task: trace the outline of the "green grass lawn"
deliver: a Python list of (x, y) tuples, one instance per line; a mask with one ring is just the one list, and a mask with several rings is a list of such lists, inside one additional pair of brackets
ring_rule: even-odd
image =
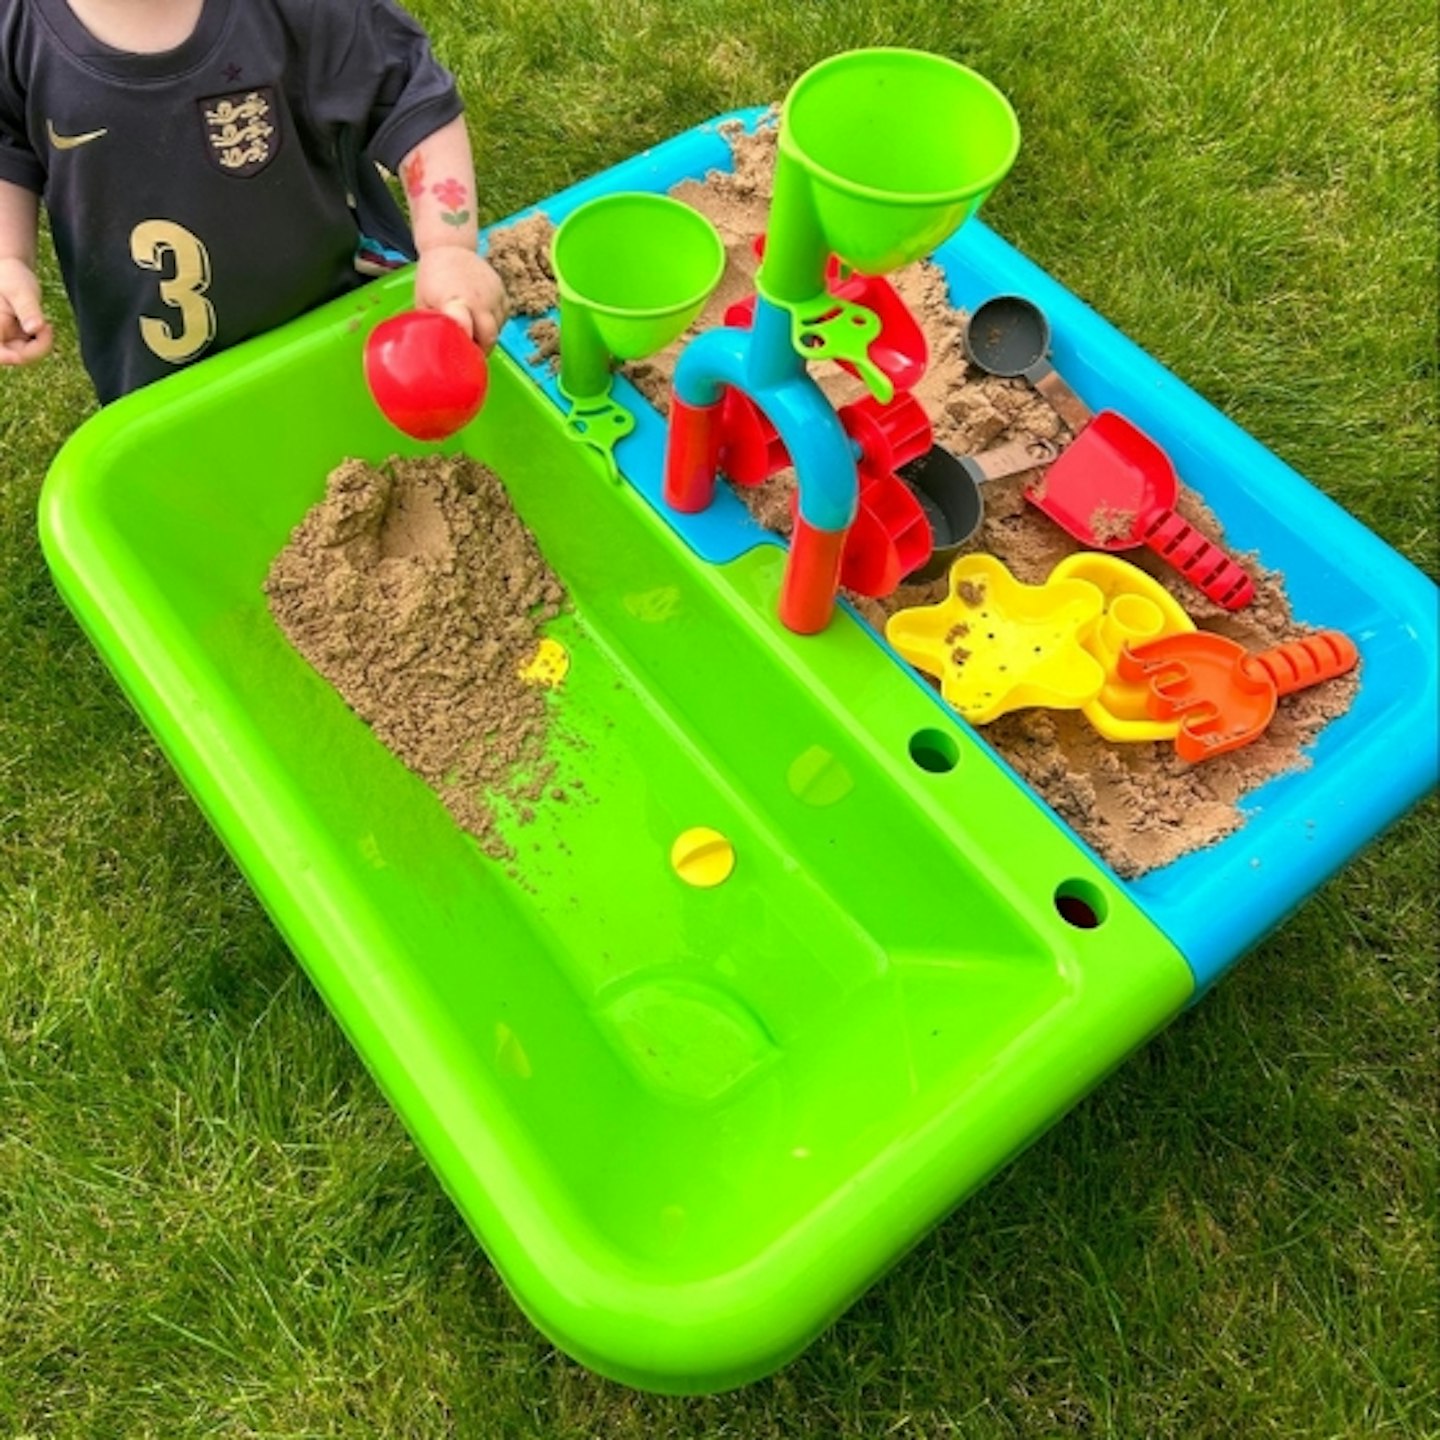
[[(1436, 804), (1425, 805), (1331, 883), (1198, 1008), (1185, 1015), (918, 1248), (790, 1368), (736, 1395), (691, 1401), (646, 1398), (595, 1378), (556, 1353), (523, 1319), (257, 903), (55, 595), (35, 540), (36, 494), (53, 454), (94, 405), (65, 319), (57, 359), (0, 381), (0, 1438), (356, 1436), (659, 1440), (669, 1437), (1368, 1437), (1440, 1435), (1436, 1378)], [(1026, 133), (1020, 162), (986, 210), (992, 224), (1414, 561), (1436, 573), (1436, 20), (1424, 0), (1133, 4), (1114, 0), (807, 0), (414, 2), (468, 95), (491, 219), (724, 109), (779, 97), (804, 66), (834, 50), (878, 41), (935, 48), (983, 69), (1013, 98)]]

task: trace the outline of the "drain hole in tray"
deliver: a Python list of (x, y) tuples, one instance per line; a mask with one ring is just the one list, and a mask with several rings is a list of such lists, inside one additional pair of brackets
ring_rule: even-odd
[(1065, 922), (1077, 929), (1088, 930), (1098, 928), (1105, 920), (1108, 908), (1104, 894), (1098, 886), (1083, 880), (1072, 880), (1061, 883), (1055, 894), (1055, 908)]
[(955, 767), (959, 758), (959, 747), (953, 736), (939, 729), (929, 728), (916, 732), (909, 741), (909, 754), (918, 767), (930, 773), (947, 773)]

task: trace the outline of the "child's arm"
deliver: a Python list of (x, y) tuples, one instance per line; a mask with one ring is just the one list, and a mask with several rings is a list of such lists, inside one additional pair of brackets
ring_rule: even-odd
[(43, 314), (39, 284), (34, 272), (38, 223), (38, 196), (32, 191), (8, 181), (0, 180), (0, 366), (20, 365), (40, 359), (52, 349), (53, 331)]
[(399, 170), (410, 207), (412, 228), (419, 258), (415, 296), (417, 308), (439, 310), (454, 316), (487, 351), (494, 345), (508, 313), (505, 292), (499, 276), (477, 253), (476, 191), (471, 148), (463, 119), (458, 116), (408, 152)]

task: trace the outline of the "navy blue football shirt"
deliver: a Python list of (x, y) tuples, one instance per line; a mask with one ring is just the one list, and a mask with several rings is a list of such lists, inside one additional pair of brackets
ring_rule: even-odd
[(375, 165), (397, 172), (406, 153), (462, 112), (453, 79), (435, 60), (422, 28), (392, 0), (206, 0), (192, 37), (173, 50), (148, 56), (117, 51), (93, 38), (63, 0), (0, 0), (0, 177), (42, 195), (66, 286), (77, 320), (83, 358), (102, 401), (110, 401), (204, 356), (269, 329), (363, 282), (355, 261), (360, 235), (413, 257), (410, 230)]

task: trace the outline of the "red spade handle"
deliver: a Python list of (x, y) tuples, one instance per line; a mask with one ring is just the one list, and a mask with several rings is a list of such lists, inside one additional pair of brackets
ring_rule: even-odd
[(1172, 509), (1166, 507), (1143, 517), (1141, 537), (1144, 543), (1212, 600), (1227, 610), (1237, 610), (1250, 603), (1254, 595), (1254, 585), (1247, 573), (1235, 562)]
[(1277, 695), (1283, 696), (1347, 673), (1358, 662), (1358, 649), (1347, 635), (1337, 631), (1327, 630), (1247, 656), (1244, 665), (1259, 667), (1274, 685)]

